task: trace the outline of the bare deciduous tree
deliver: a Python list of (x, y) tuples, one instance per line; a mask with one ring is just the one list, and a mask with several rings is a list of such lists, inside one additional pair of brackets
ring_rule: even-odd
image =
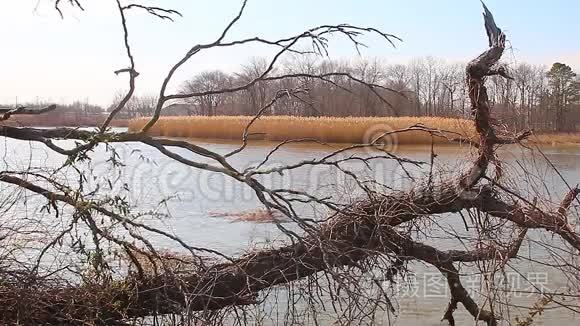
[[(188, 93), (213, 91), (231, 87), (232, 81), (230, 77), (224, 73), (216, 70), (217, 71), (211, 71), (203, 72), (196, 76), (191, 80), (185, 82), (182, 88), (182, 92), (186, 94)], [(225, 104), (228, 94), (216, 93), (210, 93), (205, 95), (185, 100), (196, 108), (199, 115), (205, 115), (212, 116), (216, 114), (216, 109), (220, 106)]]

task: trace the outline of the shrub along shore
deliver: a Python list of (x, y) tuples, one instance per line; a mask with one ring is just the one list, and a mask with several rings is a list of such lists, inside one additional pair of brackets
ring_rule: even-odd
[[(273, 141), (282, 141), (290, 139), (310, 138), (329, 143), (368, 143), (386, 132), (403, 129), (418, 125), (447, 132), (447, 137), (454, 138), (459, 134), (464, 138), (474, 138), (475, 132), (472, 121), (454, 118), (432, 117), (306, 117), (280, 116), (265, 116), (255, 121), (248, 131), (250, 135), (248, 139), (255, 139)], [(169, 116), (160, 118), (158, 122), (149, 130), (149, 134), (155, 136), (209, 139), (241, 140), (245, 128), (251, 120), (251, 116)], [(433, 137), (427, 132), (414, 130), (391, 135), (385, 140), (400, 145), (422, 145), (429, 144), (433, 141), (438, 144), (450, 142), (443, 137)], [(580, 133), (543, 133), (534, 135), (529, 139), (536, 144), (555, 144), (580, 143)], [(139, 131), (149, 119), (148, 117), (129, 120), (129, 132)]]

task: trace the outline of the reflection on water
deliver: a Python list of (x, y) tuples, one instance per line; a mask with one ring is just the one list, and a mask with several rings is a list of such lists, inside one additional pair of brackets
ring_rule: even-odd
[[(190, 168), (159, 154), (155, 149), (139, 144), (113, 144), (123, 165), (117, 170), (111, 168), (111, 153), (103, 146), (99, 146), (92, 155), (95, 159), (86, 169), (92, 169), (94, 178), (88, 180), (93, 186), (106, 180), (111, 180), (111, 187), (99, 189), (104, 195), (122, 191), (124, 184), (129, 187), (130, 203), (142, 210), (164, 208), (170, 215), (167, 219), (149, 221), (155, 225), (162, 225), (192, 245), (215, 249), (231, 255), (243, 253), (248, 248), (285, 240), (279, 230), (272, 224), (244, 222), (214, 216), (242, 211), (249, 211), (262, 207), (251, 189), (223, 175)], [(399, 289), (399, 325), (438, 325), (449, 298), (444, 291), (436, 272), (420, 264), (414, 264), (415, 276)], [(505, 178), (522, 180), (523, 193), (542, 193), (557, 203), (568, 187), (540, 155), (531, 156), (523, 149), (510, 146), (502, 149), (500, 155), (504, 162), (503, 171)], [(282, 174), (275, 173), (259, 178), (266, 187), (297, 189), (320, 195), (333, 194), (335, 201), (346, 202), (359, 196), (353, 180), (324, 166), (307, 166)], [(63, 164), (63, 157), (46, 150), (40, 144), (4, 139), (0, 147), (3, 169), (14, 170), (31, 168), (45, 169)], [(348, 163), (343, 166), (358, 175), (373, 178), (396, 190), (413, 186), (413, 180), (405, 177), (407, 172), (419, 178), (428, 170), (408, 164), (402, 167), (394, 160), (378, 160), (371, 163), (372, 170), (360, 162)], [(327, 146), (308, 144), (292, 144), (275, 153), (264, 168), (268, 168), (295, 163), (308, 158), (320, 158), (337, 149)], [(566, 180), (573, 184), (580, 180), (580, 147), (550, 148), (541, 149)], [(519, 278), (523, 292), (533, 276), (542, 286), (557, 287), (566, 286), (566, 280), (542, 266), (534, 266), (528, 261), (517, 261), (512, 265), (524, 274), (519, 276), (514, 270), (512, 277)], [(436, 171), (442, 174), (455, 173), (465, 167), (470, 158), (470, 150), (454, 146), (438, 146), (436, 150)], [(239, 170), (258, 165), (276, 144), (263, 142), (250, 145), (247, 149), (231, 158), (230, 163)], [(439, 248), (445, 249), (458, 244), (437, 238), (444, 236), (445, 230), (456, 230), (460, 234), (464, 223), (457, 216), (447, 215), (437, 219), (439, 226), (429, 241), (436, 241)], [(430, 162), (430, 148), (422, 146), (404, 146), (397, 149), (396, 155), (420, 162)], [(573, 321), (576, 316), (570, 311), (561, 309), (554, 312), (547, 311), (546, 316), (538, 320), (547, 325), (555, 325), (561, 321)], [(235, 149), (239, 143), (197, 141), (197, 144), (223, 154)], [(327, 214), (323, 208), (297, 204), (297, 209), (304, 217), (319, 218)], [(477, 292), (479, 275), (467, 266), (462, 269), (464, 280), (472, 278), (472, 289)], [(152, 243), (164, 248), (178, 250), (175, 243), (151, 236)], [(538, 297), (522, 295), (514, 300), (519, 306), (531, 306)], [(472, 319), (462, 308), (455, 313), (459, 324), (472, 323)], [(544, 249), (529, 242), (524, 250), (533, 255), (541, 255)], [(209, 159), (197, 157), (176, 149), (185, 156), (200, 162), (212, 163)], [(540, 232), (532, 232), (529, 237), (551, 237)], [(67, 169), (63, 169), (58, 177), (67, 178)], [(359, 155), (373, 155), (377, 154), (358, 150)], [(527, 310), (514, 308), (522, 314), (527, 314)]]

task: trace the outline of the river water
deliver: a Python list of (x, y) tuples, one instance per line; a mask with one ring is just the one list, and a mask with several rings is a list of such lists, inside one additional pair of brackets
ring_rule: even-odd
[[(168, 215), (162, 219), (152, 219), (147, 222), (172, 232), (189, 244), (218, 250), (229, 255), (239, 255), (251, 248), (276, 245), (286, 240), (274, 224), (237, 221), (219, 216), (244, 211), (253, 211), (260, 208), (260, 203), (251, 189), (220, 174), (193, 169), (161, 155), (156, 149), (140, 144), (114, 144), (115, 156), (104, 146), (99, 146), (91, 155), (93, 162), (81, 165), (91, 174), (84, 186), (88, 189), (99, 184), (110, 185), (98, 189), (103, 194), (122, 194), (138, 210), (154, 210)], [(510, 180), (519, 180), (523, 195), (539, 194), (557, 204), (568, 189), (562, 178), (572, 185), (580, 181), (580, 147), (542, 147), (542, 152), (558, 170), (558, 174), (542, 155), (512, 146), (499, 150), (504, 164), (504, 176)], [(399, 325), (438, 325), (449, 298), (437, 272), (420, 264), (413, 264), (414, 273), (409, 275), (397, 290), (397, 315), (389, 321)], [(312, 194), (331, 195), (337, 202), (347, 202), (359, 196), (353, 180), (327, 167), (305, 167), (281, 174), (272, 174), (260, 179), (267, 187), (305, 190)], [(525, 307), (534, 305), (539, 296), (526, 293), (541, 288), (547, 291), (578, 287), (578, 279), (569, 279), (549, 267), (534, 263), (530, 260), (517, 260), (505, 274), (517, 292), (512, 297), (510, 319), (527, 314)], [(3, 138), (0, 150), (4, 170), (22, 170), (28, 168), (45, 171), (63, 164), (64, 157), (47, 150), (42, 144), (11, 140)], [(359, 162), (345, 164), (345, 168), (361, 176), (370, 177), (396, 189), (403, 189), (413, 186), (413, 181), (407, 178), (405, 170), (394, 160), (381, 160), (371, 164), (372, 170)], [(284, 147), (273, 156), (266, 166), (271, 167), (295, 163), (305, 159), (322, 157), (336, 149), (327, 146), (307, 144), (295, 144)], [(436, 147), (437, 154), (435, 171), (443, 174), (454, 173), (466, 167), (472, 154), (469, 149), (452, 146)], [(427, 242), (436, 243), (441, 250), (455, 247), (462, 250), (461, 244), (445, 239), (445, 233), (452, 230), (460, 234), (464, 224), (459, 216), (446, 215), (437, 219)], [(264, 142), (253, 143), (229, 160), (234, 167), (240, 170), (260, 163), (275, 144)], [(533, 231), (528, 236), (531, 240), (525, 242), (521, 254), (550, 260), (552, 252), (534, 244), (540, 240), (560, 248), (561, 242), (549, 234)], [(554, 309), (559, 304), (553, 304), (536, 321), (543, 325), (580, 324), (580, 314), (564, 308)], [(418, 161), (430, 162), (430, 148), (423, 146), (407, 146), (392, 149), (396, 155)], [(218, 141), (196, 140), (196, 144), (223, 154), (235, 149), (239, 144)], [(467, 267), (463, 276), (465, 286), (477, 294), (482, 283), (482, 275)], [(327, 212), (323, 209), (309, 205), (296, 205), (303, 217), (323, 218)], [(177, 243), (149, 234), (149, 238), (156, 246), (169, 250), (179, 250)], [(32, 204), (39, 196), (29, 196), (25, 211), (31, 214), (42, 214)], [(474, 323), (460, 306), (457, 313), (458, 324)], [(408, 172), (420, 178), (430, 168), (419, 169), (407, 164)], [(56, 175), (64, 180), (74, 174), (70, 167), (61, 170)], [(3, 199), (12, 194), (13, 189), (2, 184)], [(580, 309), (580, 298), (572, 296), (561, 299), (575, 301), (576, 309)], [(571, 219), (578, 221), (577, 204), (571, 209)], [(374, 151), (361, 150), (356, 153), (363, 156), (377, 155)], [(174, 150), (200, 162), (211, 161)], [(123, 162), (116, 170), (112, 168), (111, 161)], [(297, 230), (297, 226), (287, 223), (285, 227)], [(72, 146), (71, 142), (61, 141), (62, 146)], [(3, 220), (11, 215), (5, 210)]]

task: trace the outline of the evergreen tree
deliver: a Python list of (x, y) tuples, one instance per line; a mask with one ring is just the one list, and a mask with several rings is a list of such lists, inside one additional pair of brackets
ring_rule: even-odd
[(556, 62), (547, 73), (549, 89), (550, 89), (551, 105), (552, 108), (555, 112), (554, 119), (554, 128), (558, 131), (562, 131), (570, 127), (566, 123), (565, 113), (568, 111), (573, 103), (577, 102), (580, 95), (580, 88), (575, 74), (570, 66), (562, 63)]

